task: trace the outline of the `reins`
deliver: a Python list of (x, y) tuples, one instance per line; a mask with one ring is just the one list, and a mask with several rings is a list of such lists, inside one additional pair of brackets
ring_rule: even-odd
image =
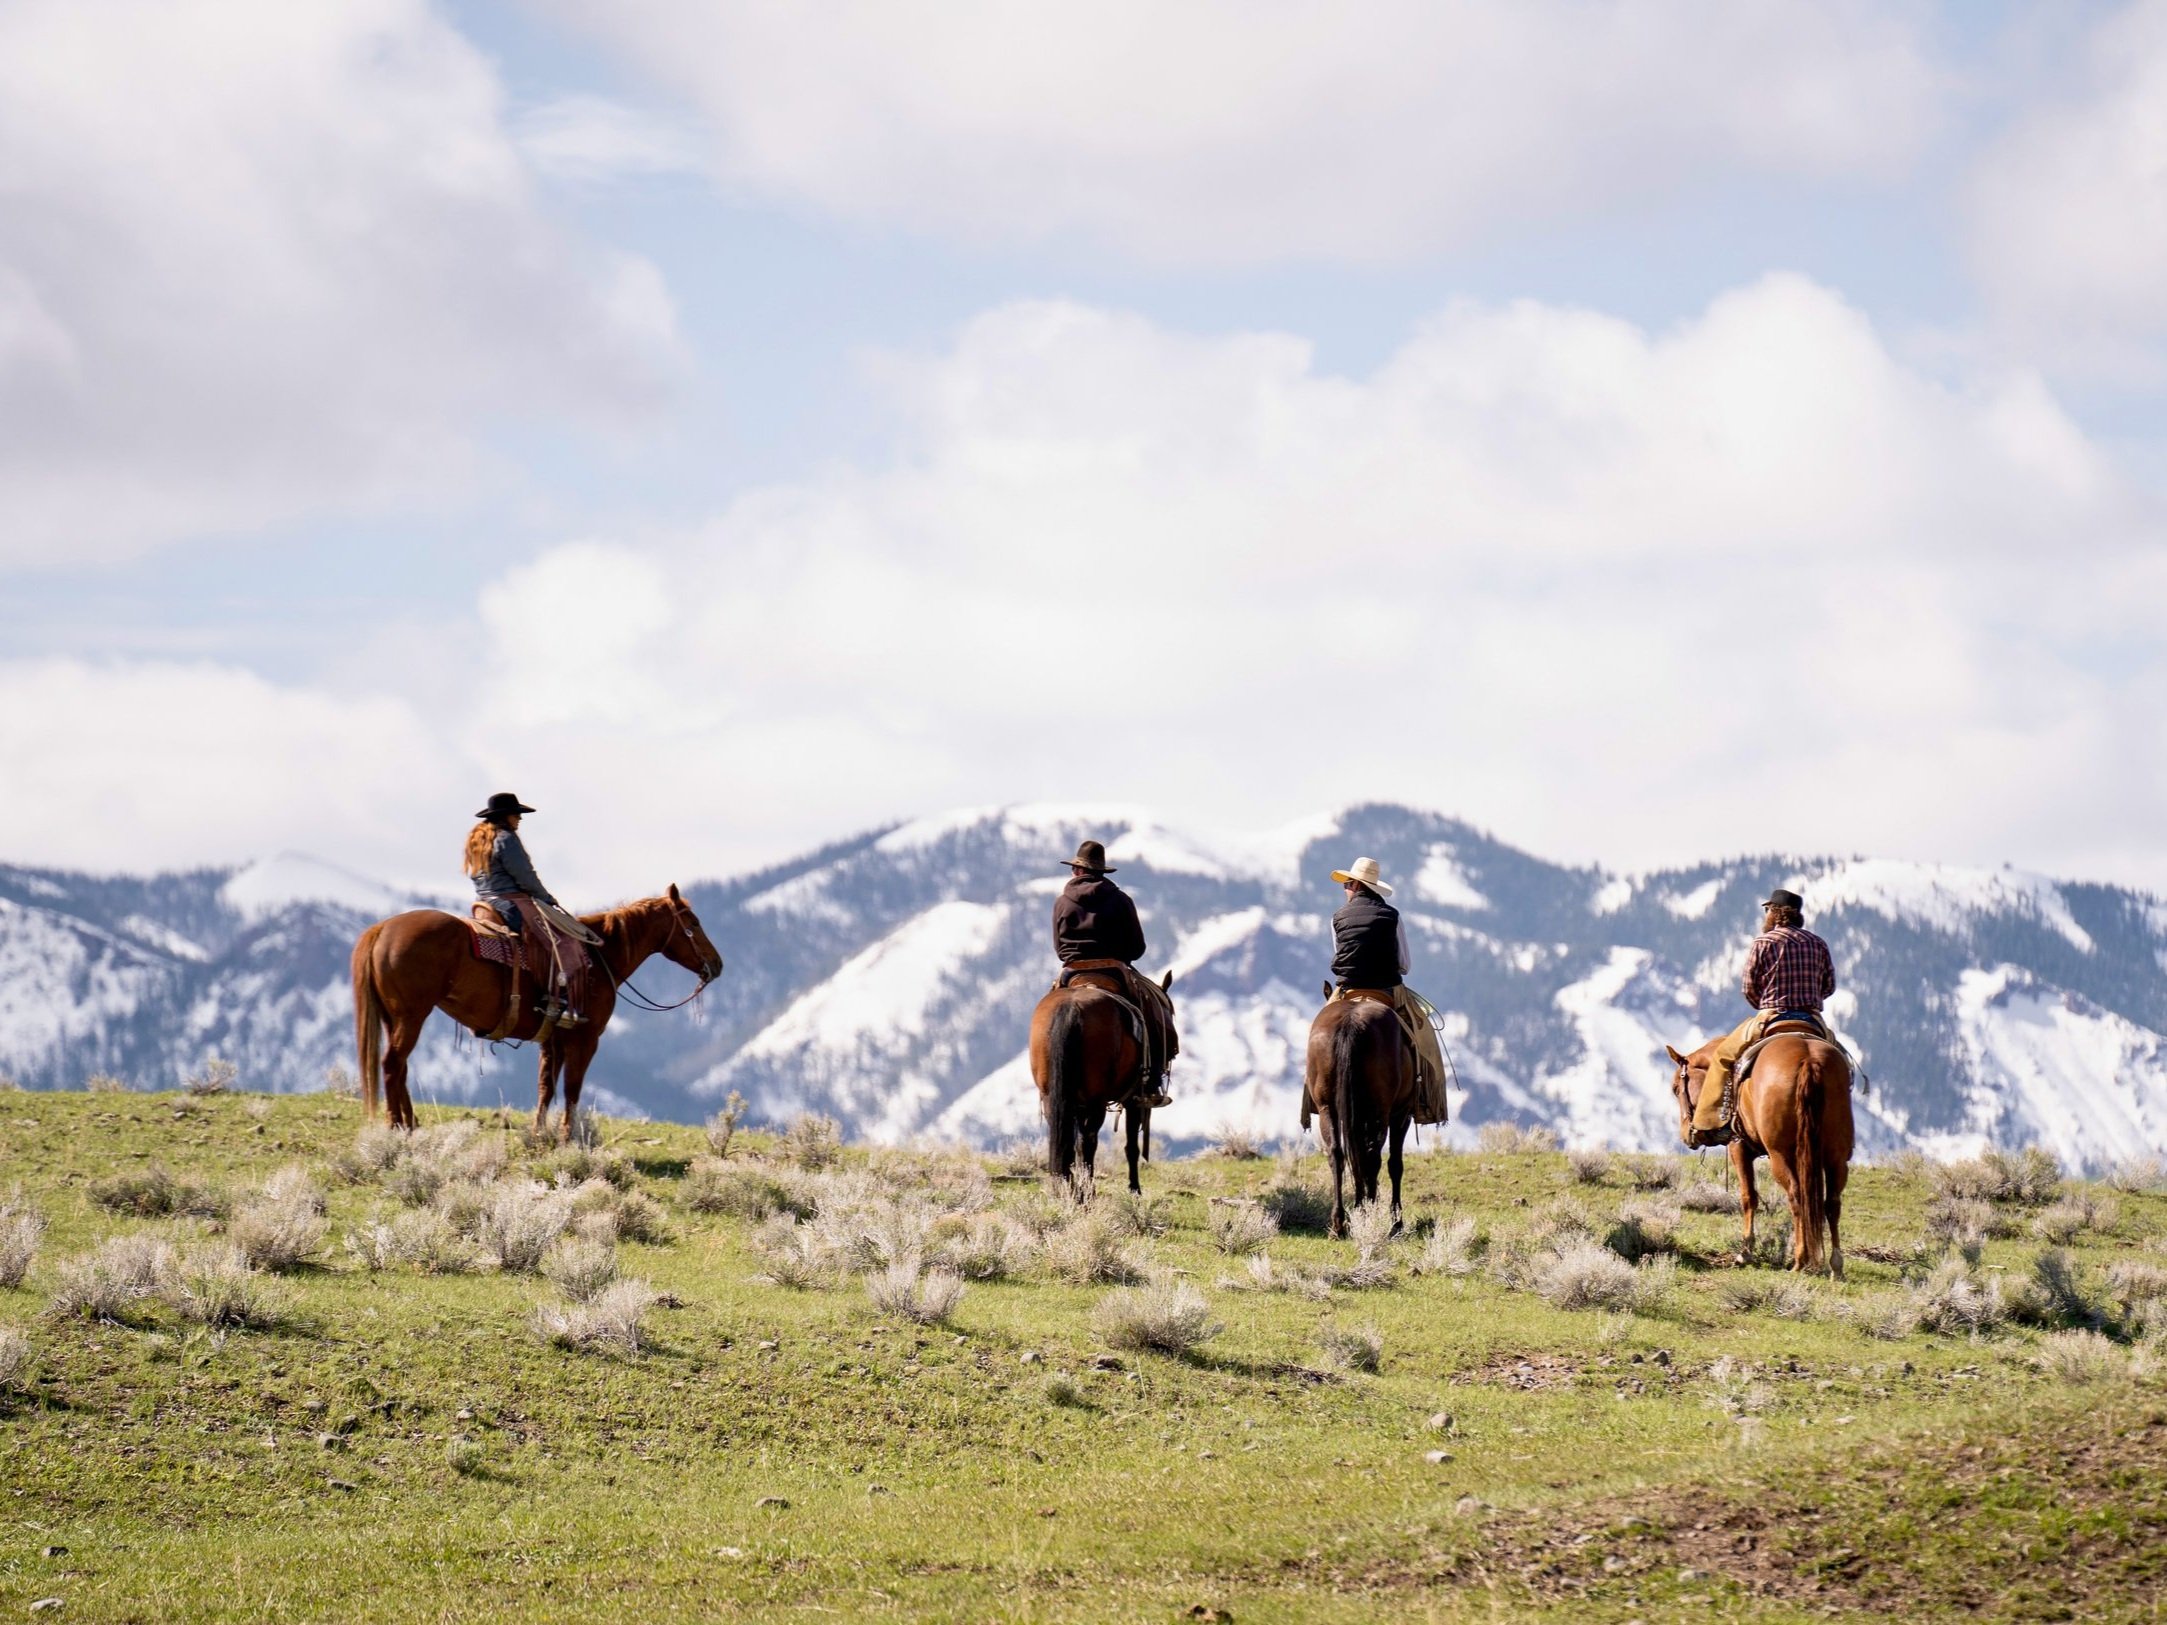
[[(714, 976), (702, 975), (698, 986), (684, 998), (668, 1004), (656, 1002), (633, 985), (628, 974), (620, 980), (603, 955), (597, 953), (592, 956), (610, 978), (616, 989), (630, 996), (636, 1008), (658, 1013), (673, 1011), (699, 998), (714, 979), (721, 974), (719, 967)], [(673, 903), (670, 907), (673, 922), (680, 933), (697, 949), (697, 944), (679, 906)]]

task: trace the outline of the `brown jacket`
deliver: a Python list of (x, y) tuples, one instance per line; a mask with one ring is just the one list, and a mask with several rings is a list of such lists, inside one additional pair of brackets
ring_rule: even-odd
[(1115, 959), (1132, 964), (1146, 952), (1145, 938), (1133, 902), (1114, 882), (1102, 876), (1072, 879), (1059, 896), (1052, 916), (1056, 952), (1063, 965), (1090, 959)]

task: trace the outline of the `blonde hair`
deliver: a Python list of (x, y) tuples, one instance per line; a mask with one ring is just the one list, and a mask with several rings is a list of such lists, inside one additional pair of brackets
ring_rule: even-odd
[(469, 877), (481, 875), (488, 867), (493, 851), (494, 842), (499, 832), (498, 826), (486, 820), (476, 823), (465, 839), (463, 855), (463, 870)]

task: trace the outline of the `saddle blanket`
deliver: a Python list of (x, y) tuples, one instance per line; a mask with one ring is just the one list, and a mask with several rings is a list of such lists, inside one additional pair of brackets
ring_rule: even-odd
[(509, 967), (519, 963), (521, 942), (519, 938), (491, 931), (473, 930), (471, 936), (473, 949), (476, 959)]

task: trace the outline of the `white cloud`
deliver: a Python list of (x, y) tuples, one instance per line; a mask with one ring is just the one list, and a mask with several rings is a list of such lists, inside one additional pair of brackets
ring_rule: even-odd
[(924, 0), (710, 5), (701, 0), (548, 0), (707, 115), (718, 176), (748, 193), (864, 219), (993, 240), (1083, 236), (1150, 259), (1218, 264), (1288, 257), (1364, 261), (1445, 249), (1532, 217), (1634, 204), (1738, 172), (1888, 175), (1907, 163), (1938, 118), (1941, 82), (1905, 8), (1842, 0), (1746, 5), (1717, 0), (1658, 5), (1619, 0), (1391, 0), (1355, 7), (1315, 0), (1259, 7), (1244, 0), (1119, 0), (1069, 7)]
[[(2020, 340), (2067, 363), (2108, 372), (2158, 371), (2157, 341), (2167, 336), (2167, 0), (2140, 0), (2105, 19), (2090, 39), (2082, 85), (2070, 94), (2034, 107), (1979, 158), (1969, 186), (1973, 259), (1989, 294)], [(2145, 347), (2131, 356), (2132, 340)]]
[[(1530, 304), (1448, 308), (1367, 377), (1328, 375), (1287, 335), (1182, 336), (1126, 314), (1052, 302), (989, 311), (939, 355), (889, 359), (882, 378), (910, 435), (896, 459), (754, 493), (689, 535), (573, 543), (507, 573), (481, 600), (478, 679), (443, 682), (345, 755), (380, 824), (409, 830), (408, 874), (441, 870), (469, 796), (510, 786), (544, 809), (529, 833), (551, 884), (575, 896), (614, 897), (787, 854), (887, 816), (1001, 800), (1129, 801), (1216, 824), (1258, 827), (1361, 798), (1394, 797), (1465, 813), (1540, 851), (1632, 863), (1767, 848), (2000, 861), (2167, 883), (2154, 834), (2167, 814), (2167, 768), (2132, 745), (2167, 715), (2167, 662), (2154, 623), (2167, 589), (2158, 512), (2126, 487), (2031, 378), (1941, 383), (1900, 362), (1856, 310), (1813, 282), (1777, 276), (1723, 295), (1695, 320), (1657, 333), (1593, 312)], [(76, 838), (125, 846), (128, 821), (67, 800)], [(20, 807), (0, 810), (0, 852), (25, 851)], [(244, 827), (270, 830), (288, 804), (274, 799)]]
[(0, 566), (78, 564), (209, 531), (249, 528), (337, 506), (445, 497), (474, 473), (477, 438), (494, 418), (531, 413), (618, 416), (658, 398), (676, 350), (670, 301), (651, 265), (573, 240), (550, 223), (506, 126), (502, 92), (491, 66), (422, 0), (18, 0), (0, 13)]
[(420, 857), (416, 816), (472, 796), (475, 773), (411, 705), (387, 696), (346, 697), (272, 683), (252, 673), (209, 663), (52, 661), (0, 661), (0, 757), (9, 791), (0, 809), (0, 849), (14, 862), (124, 873), (242, 861), (295, 845), (365, 873), (398, 875)]
[(535, 168), (555, 179), (588, 183), (604, 182), (626, 176), (670, 174), (700, 169), (698, 144), (689, 131), (648, 111), (592, 95), (569, 95), (526, 110), (517, 121), (518, 146)]

